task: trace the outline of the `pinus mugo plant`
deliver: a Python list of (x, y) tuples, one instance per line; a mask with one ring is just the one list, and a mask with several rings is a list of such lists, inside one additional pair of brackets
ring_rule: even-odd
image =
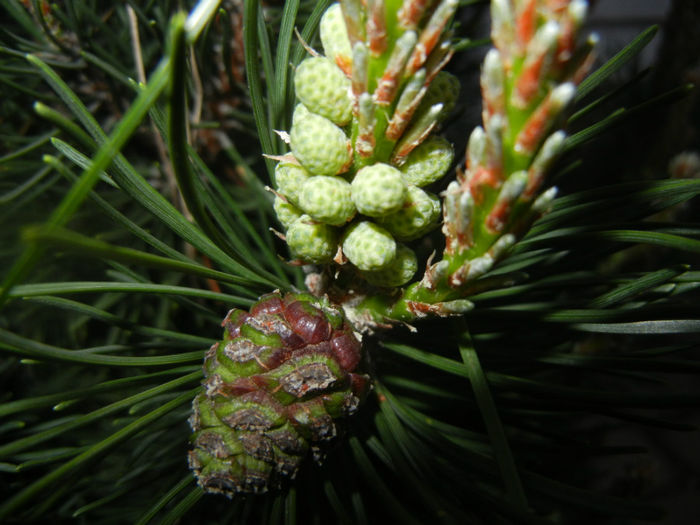
[[(1, 268), (0, 367), (0, 521), (10, 523), (378, 523), (630, 523), (663, 518), (663, 511), (645, 491), (618, 491), (608, 485), (625, 482), (620, 466), (638, 461), (642, 446), (605, 439), (616, 428), (693, 432), (678, 410), (697, 410), (699, 397), (676, 380), (696, 375), (699, 228), (687, 203), (700, 192), (697, 155), (677, 156), (671, 172), (639, 173), (642, 158), (595, 161), (621, 131), (632, 136), (638, 123), (690, 94), (692, 85), (641, 98), (642, 75), (613, 84), (656, 32), (650, 27), (605, 63), (596, 60), (597, 38), (586, 31), (587, 2), (580, 0), (455, 0), (233, 1), (118, 3), (2, 0), (0, 67), (3, 88), (0, 175)], [(490, 41), (474, 31), (482, 15), (490, 16)], [(480, 52), (481, 67), (463, 67)], [(482, 97), (465, 96), (478, 84)], [(615, 473), (601, 477), (601, 465)]]

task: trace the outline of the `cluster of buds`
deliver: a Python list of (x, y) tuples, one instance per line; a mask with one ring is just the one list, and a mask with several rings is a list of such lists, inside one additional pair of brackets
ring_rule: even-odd
[(322, 457), (323, 448), (341, 432), (343, 420), (354, 413), (368, 391), (369, 377), (356, 371), (361, 359), (361, 343), (340, 310), (308, 294), (271, 294), (261, 298), (249, 311), (232, 310), (223, 321), (224, 337), (207, 352), (204, 365), (205, 374), (204, 389), (195, 399), (190, 423), (194, 432), (189, 461), (200, 486), (208, 492), (218, 492), (231, 496), (237, 493), (261, 493), (278, 486), (286, 479), (294, 478), (300, 465), (310, 452), (317, 460)]
[(400, 295), (379, 301), (372, 297), (345, 307), (358, 326), (371, 327), (394, 321), (408, 322), (426, 316), (447, 316), (465, 312), (472, 306), (466, 298), (475, 280), (486, 273), (538, 216), (546, 210), (556, 193), (556, 188), (542, 190), (548, 172), (562, 150), (566, 136), (559, 128), (562, 123), (564, 111), (575, 95), (576, 85), (582, 80), (592, 63), (595, 38), (580, 39), (578, 34), (587, 12), (586, 0), (491, 0), (493, 48), (487, 53), (482, 69), (483, 127), (477, 127), (470, 136), (466, 153), (466, 169), (444, 191), (442, 231), (447, 242), (442, 258), (436, 262), (429, 261), (422, 279), (403, 289)]
[[(576, 84), (582, 80), (592, 61), (593, 36), (583, 43), (578, 43), (577, 34), (586, 14), (587, 4), (584, 0), (493, 0), (491, 9), (493, 21), (492, 38), (496, 47), (488, 52), (482, 68), (483, 127), (477, 127), (470, 136), (467, 152), (466, 172), (448, 189), (451, 205), (446, 211), (445, 233), (448, 238), (447, 253), (463, 252), (482, 242), (491, 244), (505, 232), (519, 226), (517, 222), (535, 202), (549, 168), (562, 148), (565, 137), (564, 131), (556, 131), (556, 124), (562, 112), (574, 97)], [(472, 210), (478, 207), (482, 212), (481, 224), (476, 224)], [(539, 210), (542, 202), (533, 206)], [(545, 193), (545, 200), (553, 195)]]
[(565, 109), (574, 98), (577, 84), (583, 79), (593, 60), (594, 36), (580, 42), (578, 33), (587, 13), (586, 0), (493, 0), (491, 4), (493, 48), (486, 55), (482, 69), (483, 127), (477, 127), (470, 136), (466, 154), (466, 169), (448, 187), (445, 195), (443, 232), (447, 242), (444, 259), (433, 268), (432, 282), (442, 282), (453, 288), (458, 288), (489, 269), (498, 257), (529, 225), (554, 197), (556, 190), (552, 188), (542, 193), (543, 184), (551, 166), (563, 148), (566, 134), (558, 129)]
[(291, 131), (281, 135), (288, 140), (291, 152), (278, 158), (275, 174), (275, 211), (285, 230), (284, 238), (296, 260), (303, 264), (333, 264), (356, 273), (374, 286), (399, 287), (412, 279), (418, 268), (416, 253), (405, 244), (420, 238), (438, 226), (442, 214), (439, 197), (423, 189), (447, 173), (455, 156), (450, 142), (431, 134), (456, 104), (459, 87), (457, 80), (441, 70), (452, 54), (447, 28), (458, 4), (457, 0), (430, 2), (409, 0), (393, 7), (383, 0), (345, 0), (330, 6), (321, 18), (320, 33), (325, 57), (314, 52), (297, 67), (293, 81), (299, 102), (294, 111)]

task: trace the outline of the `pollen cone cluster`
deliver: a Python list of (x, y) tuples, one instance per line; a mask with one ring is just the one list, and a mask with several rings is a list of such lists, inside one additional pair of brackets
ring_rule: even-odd
[(320, 460), (324, 447), (342, 432), (344, 420), (355, 412), (369, 388), (369, 377), (356, 371), (361, 359), (360, 342), (341, 312), (324, 301), (305, 294), (271, 294), (261, 298), (249, 311), (231, 310), (223, 322), (224, 338), (212, 346), (205, 356), (203, 391), (195, 398), (190, 423), (193, 430), (193, 447), (189, 455), (189, 462), (200, 486), (208, 492), (217, 492), (231, 496), (237, 493), (262, 493), (279, 486), (284, 480), (294, 478), (303, 460), (310, 455)]
[(275, 171), (275, 211), (285, 230), (285, 239), (297, 262), (318, 264), (335, 263), (356, 272), (374, 286), (398, 287), (411, 280), (418, 266), (415, 252), (405, 244), (420, 238), (437, 226), (442, 213), (438, 197), (423, 188), (438, 181), (450, 168), (454, 153), (451, 143), (431, 134), (456, 104), (459, 86), (455, 78), (441, 70), (452, 54), (448, 26), (458, 2), (454, 0), (431, 2), (412, 0), (397, 2), (348, 0), (331, 5), (321, 19), (320, 34), (325, 56), (317, 53), (303, 60), (294, 71), (294, 85), (298, 101), (288, 135), (291, 152), (281, 157)]

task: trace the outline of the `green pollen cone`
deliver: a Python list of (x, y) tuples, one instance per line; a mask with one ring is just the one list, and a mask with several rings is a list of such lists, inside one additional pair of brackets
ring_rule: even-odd
[(312, 175), (337, 175), (346, 169), (351, 159), (350, 143), (343, 130), (324, 117), (310, 113), (294, 121), (290, 135), (290, 146), (295, 157)]
[(321, 57), (311, 57), (304, 60), (297, 69), (294, 76), (294, 84), (297, 97), (310, 111), (326, 118), (338, 125), (344, 125), (348, 123), (351, 117), (352, 103), (350, 96), (350, 81), (338, 67), (328, 59)]
[(396, 256), (396, 242), (388, 231), (374, 223), (369, 221), (363, 221), (349, 226), (342, 242), (342, 249), (344, 254), (352, 264), (361, 270), (368, 271), (380, 270), (387, 267)]
[(337, 234), (335, 229), (329, 225), (317, 222), (307, 215), (303, 215), (291, 224), (286, 233), (286, 241), (292, 253), (303, 262), (317, 264), (330, 262), (337, 251)]
[(300, 194), (299, 203), (302, 210), (316, 220), (327, 224), (339, 226), (348, 222), (355, 215), (355, 207), (351, 198), (351, 185), (340, 177), (322, 176), (314, 176), (306, 180), (302, 186)]

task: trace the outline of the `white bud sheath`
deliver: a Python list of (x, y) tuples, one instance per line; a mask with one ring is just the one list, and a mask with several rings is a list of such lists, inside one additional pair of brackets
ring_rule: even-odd
[(558, 187), (551, 187), (542, 193), (534, 202), (532, 206), (532, 210), (538, 213), (544, 213), (548, 211), (552, 203), (556, 197), (558, 193)]
[(485, 57), (481, 75), (481, 84), (482, 94), (484, 98), (484, 110), (487, 111), (487, 117), (494, 112), (501, 113), (504, 111), (505, 100), (504, 99), (504, 69), (500, 54), (497, 49), (491, 49)]
[(357, 42), (353, 47), (352, 52), (353, 60), (353, 64), (351, 80), (353, 94), (357, 97), (368, 91), (368, 53), (367, 46), (362, 42)]
[(551, 97), (552, 109), (557, 114), (574, 99), (576, 91), (576, 87), (571, 81), (558, 86), (552, 90)]
[(487, 150), (487, 139), (485, 131), (481, 126), (477, 126), (470, 135), (467, 147), (467, 169), (474, 170), (479, 166), (485, 166), (487, 158), (486, 156)]
[[(514, 14), (510, 0), (492, 0), (490, 6), (491, 17), (492, 23), (491, 36), (496, 46), (503, 51), (509, 54), (515, 25)], [(509, 56), (504, 57), (504, 59), (509, 60)]]
[(581, 26), (587, 15), (588, 11), (588, 4), (586, 0), (572, 0), (568, 7), (568, 14), (574, 24), (574, 27), (577, 29)]

